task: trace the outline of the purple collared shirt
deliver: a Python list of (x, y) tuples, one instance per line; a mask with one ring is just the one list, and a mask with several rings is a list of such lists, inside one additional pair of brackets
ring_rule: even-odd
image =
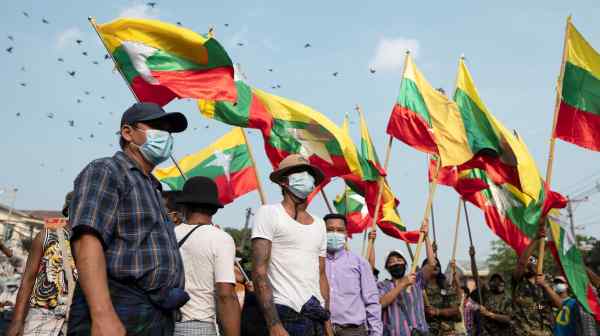
[[(422, 270), (416, 272), (416, 283), (411, 288), (410, 292), (403, 290), (401, 294), (389, 305), (383, 309), (383, 319), (384, 327), (388, 335), (395, 336), (410, 336), (412, 328), (426, 333), (429, 331), (424, 312), (424, 302), (423, 298), (425, 285), (426, 284)], [(395, 287), (393, 280), (385, 280), (378, 283), (379, 291), (381, 298)]]
[(342, 325), (348, 324), (361, 325), (366, 325), (370, 336), (381, 336), (383, 331), (383, 327), (381, 319), (381, 307), (379, 303), (379, 295), (377, 285), (370, 266), (366, 260), (348, 251), (343, 249), (335, 253), (328, 253), (326, 260), (326, 272), (330, 288), (330, 302), (331, 320), (333, 324)]

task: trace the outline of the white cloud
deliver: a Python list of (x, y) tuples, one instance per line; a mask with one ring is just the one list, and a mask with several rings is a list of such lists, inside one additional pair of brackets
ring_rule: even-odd
[(415, 58), (418, 55), (420, 46), (419, 41), (414, 39), (401, 38), (389, 38), (383, 37), (378, 42), (374, 56), (370, 63), (370, 66), (379, 71), (388, 71), (400, 69), (403, 63), (405, 53), (408, 49)]
[(79, 28), (75, 27), (71, 27), (59, 33), (57, 39), (57, 46), (58, 48), (62, 48), (68, 45), (69, 44), (74, 44), (77, 39), (81, 39), (83, 35), (83, 33)]
[(123, 17), (142, 18), (151, 19), (158, 18), (159, 11), (157, 7), (151, 7), (141, 2), (134, 2), (129, 6), (121, 10), (118, 16)]

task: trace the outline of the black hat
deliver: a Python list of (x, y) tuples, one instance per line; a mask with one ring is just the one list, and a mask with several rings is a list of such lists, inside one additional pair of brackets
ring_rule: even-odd
[(176, 133), (184, 131), (187, 127), (187, 119), (182, 113), (176, 112), (166, 113), (162, 107), (154, 103), (149, 103), (139, 102), (134, 104), (123, 113), (121, 121), (121, 126), (126, 125), (132, 125), (138, 122), (146, 122), (153, 121), (160, 124), (160, 129), (167, 131), (171, 133)]
[(186, 181), (180, 194), (176, 196), (176, 203), (188, 205), (206, 205), (218, 208), (223, 208), (223, 205), (220, 203), (218, 189), (216, 183), (210, 178), (202, 176), (195, 176)]
[(345, 216), (341, 214), (335, 213), (329, 213), (331, 214), (327, 214), (323, 219), (325, 221), (329, 220), (330, 219), (340, 219), (344, 221), (344, 223), (345, 225), (347, 221)]

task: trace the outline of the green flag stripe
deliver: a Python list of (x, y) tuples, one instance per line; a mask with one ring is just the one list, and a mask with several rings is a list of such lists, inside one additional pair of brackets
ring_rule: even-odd
[(217, 101), (215, 104), (215, 110), (214, 119), (218, 120), (227, 124), (240, 127), (248, 127), (250, 114), (250, 108), (253, 96), (251, 88), (241, 81), (236, 81), (237, 95), (237, 101), (235, 105), (233, 103), (224, 101)]
[(588, 112), (596, 115), (600, 115), (600, 80), (587, 71), (568, 62), (565, 65), (565, 70), (562, 91), (562, 98), (565, 103), (582, 111)]
[(412, 111), (416, 113), (422, 117), (427, 123), (431, 128), (431, 119), (430, 114), (423, 98), (415, 82), (407, 78), (403, 78), (400, 87), (400, 93), (398, 97), (397, 102), (399, 105)]
[(498, 153), (502, 153), (502, 148), (499, 139), (486, 115), (468, 95), (468, 94), (460, 89), (457, 89), (455, 93), (454, 100), (458, 105), (466, 132), (470, 148), (473, 153), (476, 153), (483, 149), (491, 149)]

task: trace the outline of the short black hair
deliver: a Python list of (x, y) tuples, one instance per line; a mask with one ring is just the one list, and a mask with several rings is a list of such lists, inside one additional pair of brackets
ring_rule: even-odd
[(323, 217), (323, 219), (326, 223), (327, 220), (334, 219), (339, 219), (343, 220), (345, 226), (347, 223), (347, 221), (346, 216), (336, 213), (330, 213)]

